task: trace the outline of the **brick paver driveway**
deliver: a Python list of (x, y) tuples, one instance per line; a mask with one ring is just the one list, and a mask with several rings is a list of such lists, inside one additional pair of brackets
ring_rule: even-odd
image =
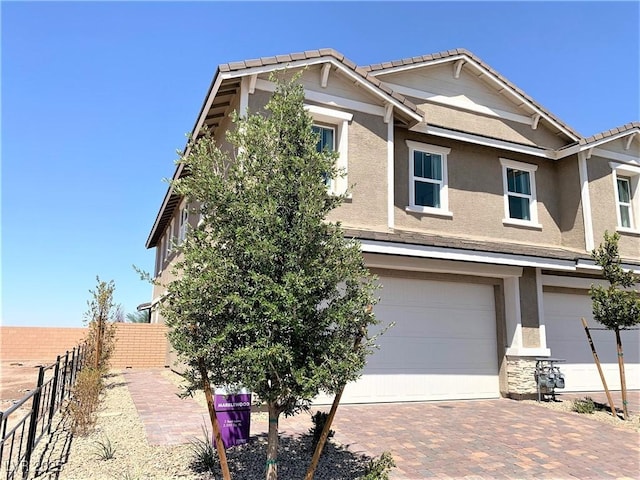
[[(398, 465), (392, 472), (392, 479), (464, 478), (471, 479), (640, 479), (640, 433), (597, 421), (588, 416), (556, 411), (535, 404), (504, 399), (472, 401), (362, 405), (343, 405), (339, 407), (333, 427), (336, 433), (333, 441), (349, 446), (350, 452), (376, 456), (387, 450), (391, 451)], [(125, 378), (146, 430), (149, 442), (153, 444), (187, 443), (190, 439), (201, 436), (201, 425), (208, 412), (192, 399), (181, 399), (176, 396), (177, 388), (158, 370), (126, 371)], [(283, 435), (299, 435), (307, 432), (311, 425), (309, 413), (281, 419), (280, 428)], [(265, 434), (268, 424), (265, 415), (252, 415), (251, 434), (256, 435)]]

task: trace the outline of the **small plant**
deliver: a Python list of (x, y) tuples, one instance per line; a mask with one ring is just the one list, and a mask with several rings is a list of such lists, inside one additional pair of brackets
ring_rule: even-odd
[[(312, 450), (315, 450), (320, 438), (325, 425), (328, 418), (328, 413), (320, 411), (317, 411), (311, 418), (313, 423), (313, 427), (309, 429), (309, 433), (312, 437)], [(330, 438), (334, 436), (335, 432), (330, 429), (327, 438)]]
[(583, 399), (577, 399), (573, 401), (573, 405), (572, 407), (573, 411), (578, 413), (585, 414), (593, 414), (596, 408), (594, 401), (590, 397), (586, 397)]
[(202, 427), (204, 436), (204, 440), (200, 439), (195, 439), (190, 442), (190, 447), (194, 457), (191, 465), (194, 470), (201, 473), (204, 472), (210, 472), (219, 466), (217, 453), (210, 435), (205, 426)]
[(358, 480), (388, 480), (390, 471), (396, 466), (396, 464), (390, 451), (384, 451), (379, 458), (375, 458), (370, 461), (366, 468), (366, 473)]
[(82, 369), (78, 374), (76, 383), (73, 388), (70, 402), (69, 402), (67, 411), (71, 418), (72, 426), (72, 433), (80, 435), (85, 435), (89, 433), (95, 424), (96, 419), (95, 414), (99, 404), (99, 396), (103, 388), (102, 380), (100, 371), (93, 368), (86, 367)]
[(95, 442), (94, 454), (97, 459), (101, 460), (109, 460), (115, 457), (115, 447), (111, 443), (108, 437), (104, 437), (104, 439), (99, 440)]

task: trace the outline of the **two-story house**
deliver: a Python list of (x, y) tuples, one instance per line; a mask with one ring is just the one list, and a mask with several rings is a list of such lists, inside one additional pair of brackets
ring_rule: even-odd
[[(360, 240), (365, 261), (383, 286), (375, 312), (383, 324), (396, 322), (380, 339), (380, 349), (370, 357), (361, 380), (346, 387), (344, 402), (375, 402), (519, 396), (536, 392), (533, 373), (536, 357), (562, 357), (567, 391), (598, 390), (602, 387), (580, 318), (585, 317), (594, 328), (588, 288), (601, 279), (589, 252), (601, 242), (605, 231), (621, 233), (620, 250), (625, 266), (640, 272), (640, 123), (634, 122), (586, 139), (473, 54), (460, 49), (363, 67), (359, 67), (331, 48), (219, 65), (195, 123), (194, 136), (206, 125), (225, 149), (225, 132), (231, 127), (230, 112), (259, 112), (275, 88), (268, 75), (277, 69), (292, 74), (301, 70), (307, 107), (325, 144), (336, 150), (347, 177), (332, 180), (329, 189), (340, 193), (350, 187), (348, 201), (331, 213), (330, 220), (341, 220), (347, 234)], [(145, 246), (157, 249), (156, 277), (163, 284), (171, 280), (172, 245), (183, 238), (188, 226), (198, 222), (187, 214), (183, 200), (169, 188)], [(593, 331), (594, 337), (610, 389), (620, 388), (613, 332)], [(640, 389), (640, 352), (637, 332), (623, 333), (628, 388)], [(156, 286), (152, 301), (154, 309), (165, 290)], [(152, 322), (163, 321), (155, 308)], [(173, 178), (183, 174), (179, 166)]]

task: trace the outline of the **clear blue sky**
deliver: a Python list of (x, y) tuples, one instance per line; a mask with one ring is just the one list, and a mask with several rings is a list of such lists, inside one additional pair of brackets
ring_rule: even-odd
[(151, 298), (151, 285), (140, 280), (132, 264), (152, 272), (154, 255), (144, 245), (167, 187), (161, 179), (172, 176), (176, 151), (183, 149), (218, 63), (328, 47), (363, 65), (461, 47), (470, 50), (583, 135), (588, 135), (639, 119), (639, 2), (407, 2), (257, 2), (104, 2), (1, 2), (2, 324), (79, 326), (96, 276), (116, 282), (115, 298), (128, 313)]

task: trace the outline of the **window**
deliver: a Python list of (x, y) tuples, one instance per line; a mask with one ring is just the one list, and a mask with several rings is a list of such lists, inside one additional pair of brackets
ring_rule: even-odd
[(540, 228), (542, 226), (538, 224), (535, 179), (535, 172), (538, 166), (501, 158), (500, 161), (502, 166), (504, 195), (505, 215), (502, 223)]
[[(320, 125), (313, 125), (312, 128), (313, 132), (319, 135), (319, 139), (317, 145), (317, 151), (320, 152), (327, 150), (332, 152), (335, 151), (335, 129), (332, 127), (328, 127)], [(331, 188), (331, 179), (325, 172), (324, 176), (325, 182), (328, 188)]]
[(178, 244), (180, 244), (185, 240), (188, 226), (188, 209), (186, 205), (180, 211), (179, 227), (178, 238)]
[(624, 232), (640, 233), (640, 195), (639, 190), (640, 168), (635, 166), (610, 163), (612, 168), (616, 203), (617, 217), (617, 230)]
[(450, 152), (449, 148), (421, 143), (409, 140), (405, 141), (409, 149), (409, 202), (408, 211), (448, 216), (452, 216), (448, 209), (448, 189), (447, 156)]
[(339, 171), (343, 172), (343, 175), (338, 178), (325, 178), (329, 192), (335, 194), (342, 194), (346, 192), (348, 187), (347, 173), (348, 161), (348, 130), (349, 122), (353, 119), (353, 114), (333, 109), (311, 105), (305, 105), (305, 108), (312, 117), (314, 121), (313, 130), (321, 136), (318, 149), (329, 148), (339, 153), (336, 166)]

